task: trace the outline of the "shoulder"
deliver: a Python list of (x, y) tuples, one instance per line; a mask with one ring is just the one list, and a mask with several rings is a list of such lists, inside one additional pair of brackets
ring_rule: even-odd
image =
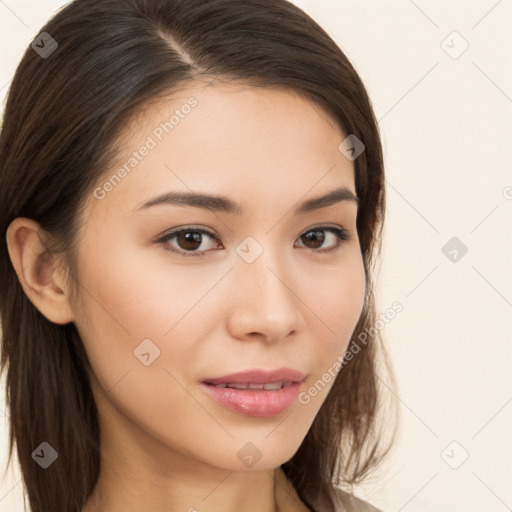
[(340, 512), (383, 512), (382, 510), (375, 507), (368, 502), (349, 493), (338, 489), (337, 494), (340, 504), (343, 508), (341, 508)]

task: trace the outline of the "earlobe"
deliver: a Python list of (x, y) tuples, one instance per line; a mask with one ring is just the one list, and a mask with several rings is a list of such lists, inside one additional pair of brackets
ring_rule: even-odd
[(42, 242), (43, 236), (43, 231), (40, 225), (32, 219), (19, 217), (12, 221), (7, 230), (6, 236), (9, 255), (13, 266), (24, 292), (37, 309), (50, 321), (57, 324), (67, 324), (74, 320), (73, 313), (66, 288), (64, 277), (64, 270), (47, 250)]

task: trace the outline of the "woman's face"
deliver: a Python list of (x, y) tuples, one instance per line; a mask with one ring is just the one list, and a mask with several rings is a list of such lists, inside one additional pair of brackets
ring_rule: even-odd
[[(74, 305), (75, 322), (92, 366), (91, 382), (98, 406), (103, 441), (119, 445), (134, 458), (161, 461), (161, 471), (165, 473), (170, 457), (182, 467), (197, 467), (197, 462), (234, 471), (277, 467), (291, 458), (301, 443), (332, 386), (333, 369), (345, 351), (362, 310), (365, 287), (364, 268), (356, 230), (357, 202), (349, 199), (313, 204), (296, 212), (306, 202), (342, 188), (355, 195), (353, 162), (337, 149), (345, 136), (320, 110), (294, 93), (275, 90), (201, 84), (147, 107), (127, 129), (122, 152), (88, 199), (79, 249), (78, 279), (82, 299)], [(253, 370), (277, 370), (285, 368), (297, 371), (305, 379), (279, 391), (215, 388), (203, 382), (235, 373)], [(171, 201), (173, 194), (198, 194), (193, 203)], [(209, 209), (200, 206), (199, 194), (224, 198), (208, 200)], [(345, 230), (350, 239), (339, 239), (336, 230)], [(186, 232), (163, 239), (173, 231), (186, 228)], [(168, 202), (156, 199), (168, 193)]]

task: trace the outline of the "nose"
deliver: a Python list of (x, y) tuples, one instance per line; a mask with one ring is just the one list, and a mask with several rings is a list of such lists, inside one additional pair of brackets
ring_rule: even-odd
[(283, 257), (279, 262), (279, 256), (274, 257), (270, 250), (265, 249), (259, 257), (251, 263), (237, 257), (231, 276), (228, 323), (227, 327), (232, 336), (240, 340), (261, 339), (268, 342), (275, 342), (286, 338), (301, 331), (303, 324), (303, 317), (301, 311), (303, 303), (296, 293), (298, 277), (292, 267), (284, 265)]

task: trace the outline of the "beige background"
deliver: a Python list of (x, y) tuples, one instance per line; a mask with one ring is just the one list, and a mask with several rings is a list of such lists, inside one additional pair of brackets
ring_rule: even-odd
[[(357, 492), (387, 512), (500, 512), (512, 509), (512, 383), (510, 375), (512, 360), (512, 147), (512, 0), (446, 1), (408, 0), (295, 0), (332, 35), (356, 67), (369, 89), (381, 128), (386, 152), (388, 196), (388, 215), (377, 311), (385, 311), (396, 300), (405, 308), (382, 330), (396, 369), (403, 416), (397, 447), (378, 477)], [(0, 0), (0, 101), (3, 97), (20, 57), (46, 19), (65, 1)], [(7, 473), (0, 487), (0, 510), (21, 512), (21, 480), (15, 466)], [(454, 263), (441, 250), (453, 236), (468, 247), (468, 252)], [(0, 470), (5, 465), (7, 440), (4, 396), (0, 402)]]

